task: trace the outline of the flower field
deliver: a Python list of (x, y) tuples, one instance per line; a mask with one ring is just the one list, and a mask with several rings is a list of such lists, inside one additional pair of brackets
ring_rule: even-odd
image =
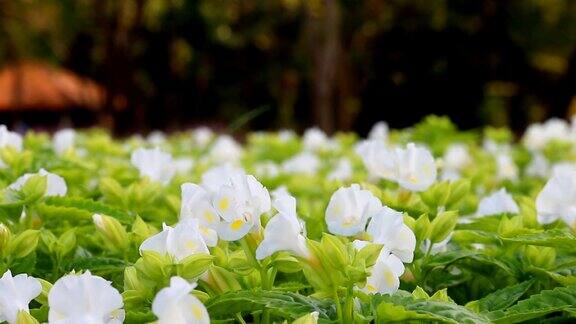
[(243, 141), (202, 128), (170, 135), (158, 132), (116, 140), (102, 130), (62, 130), (52, 135), (31, 132), (21, 135), (0, 126), (0, 322), (17, 323), (288, 323), (376, 323), (399, 322), (471, 323), (574, 322), (576, 310), (576, 125), (558, 119), (532, 125), (518, 138), (506, 129), (460, 131), (446, 118), (430, 117), (410, 128), (391, 131), (383, 121), (375, 124), (366, 139), (352, 133), (338, 133), (331, 137), (313, 127), (300, 136), (291, 131), (249, 133)]

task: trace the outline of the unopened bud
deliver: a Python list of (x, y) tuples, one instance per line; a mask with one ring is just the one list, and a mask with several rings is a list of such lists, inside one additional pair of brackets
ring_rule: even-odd
[(112, 217), (107, 216), (98, 214), (93, 214), (93, 220), (95, 225), (99, 232), (105, 237), (106, 241), (110, 248), (117, 251), (125, 251), (129, 246), (129, 240), (128, 235), (124, 227), (120, 223), (119, 221)]
[(2, 256), (7, 250), (10, 243), (12, 234), (11, 233), (8, 227), (4, 224), (0, 223), (0, 256)]

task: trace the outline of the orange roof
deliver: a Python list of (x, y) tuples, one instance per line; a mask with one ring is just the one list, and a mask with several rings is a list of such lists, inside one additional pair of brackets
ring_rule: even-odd
[(47, 64), (35, 62), (12, 63), (0, 70), (0, 111), (31, 110), (52, 110), (57, 111), (80, 107), (92, 110), (99, 110), (105, 104), (105, 93), (104, 88), (93, 81), (79, 76), (72, 72), (64, 69), (53, 67)]

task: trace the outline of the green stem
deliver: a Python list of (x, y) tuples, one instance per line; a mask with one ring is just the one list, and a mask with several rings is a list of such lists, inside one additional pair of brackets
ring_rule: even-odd
[(354, 296), (353, 287), (354, 286), (350, 285), (347, 290), (347, 293), (345, 301), (345, 309), (344, 307), (345, 315), (345, 319), (346, 323), (352, 323), (354, 318), (353, 316), (354, 312), (354, 302), (353, 298)]
[(336, 306), (337, 315), (339, 322), (340, 323), (344, 324), (346, 323), (343, 317), (343, 312), (342, 305), (341, 305), (337, 290), (337, 288), (334, 288), (333, 295), (334, 295), (334, 299)]
[(263, 290), (270, 290), (271, 288), (271, 286), (268, 273), (268, 269), (264, 267), (263, 266), (260, 270), (261, 284)]
[(433, 244), (431, 240), (430, 243), (430, 244), (426, 252), (425, 256), (425, 260), (428, 261), (428, 259), (432, 250), (432, 248), (434, 244), (434, 242)]
[[(272, 283), (269, 276), (268, 272), (268, 268), (262, 266), (258, 260), (256, 259), (255, 255), (246, 239), (244, 238), (239, 241), (248, 259), (255, 269), (259, 271), (261, 280), (261, 288), (264, 290), (271, 290)], [(261, 323), (266, 324), (270, 324), (270, 315), (269, 310), (265, 309), (262, 311)]]
[(258, 270), (262, 269), (260, 264), (256, 258), (254, 252), (253, 252), (245, 238), (240, 239), (240, 243), (245, 253), (247, 258), (252, 265)]
[(237, 320), (242, 324), (246, 324), (246, 323), (242, 316), (241, 317), (241, 313), (236, 313), (236, 315), (235, 315)]
[[(268, 269), (269, 268), (263, 267), (260, 270), (261, 281), (261, 285), (263, 290), (271, 290), (272, 283), (269, 276)], [(269, 324), (270, 322), (270, 314), (269, 310), (265, 308), (263, 311), (262, 315), (262, 319), (261, 323), (265, 324)]]

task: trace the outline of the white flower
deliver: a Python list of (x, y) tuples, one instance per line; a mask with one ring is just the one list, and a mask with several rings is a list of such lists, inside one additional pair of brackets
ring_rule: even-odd
[(164, 224), (163, 231), (148, 238), (141, 244), (140, 251), (154, 251), (163, 254), (169, 254), (177, 263), (192, 255), (200, 253), (210, 253), (200, 231), (197, 219), (191, 219), (181, 221), (173, 228)]
[(192, 132), (192, 137), (195, 144), (201, 148), (206, 147), (212, 139), (214, 137), (214, 133), (213, 132), (210, 128), (206, 127), (201, 127), (194, 129)]
[(0, 149), (7, 147), (11, 147), (17, 151), (21, 151), (22, 149), (22, 145), (23, 141), (22, 136), (15, 132), (13, 132), (9, 131), (5, 125), (0, 125)]
[(277, 177), (280, 173), (280, 169), (278, 165), (272, 161), (264, 161), (255, 165), (255, 174), (260, 177), (272, 178)]
[(165, 143), (166, 141), (166, 136), (163, 131), (158, 130), (154, 130), (148, 135), (146, 139), (148, 143), (152, 144), (154, 146), (159, 146)]
[(148, 177), (150, 180), (165, 184), (169, 183), (175, 172), (173, 161), (171, 154), (163, 151), (158, 148), (150, 149), (139, 148), (132, 153), (131, 158), (131, 163), (139, 170), (141, 177)]
[(199, 229), (202, 236), (208, 246), (215, 246), (218, 240), (217, 231), (220, 222), (220, 218), (214, 208), (212, 207), (210, 194), (203, 187), (190, 183), (185, 183), (181, 185), (181, 203), (180, 220), (197, 219), (199, 223)]
[(282, 142), (286, 142), (295, 138), (296, 136), (295, 132), (293, 130), (283, 129), (281, 130), (279, 130), (277, 134), (278, 137)]
[(72, 274), (64, 276), (55, 282), (48, 295), (49, 312), (48, 316), (50, 324), (75, 324), (79, 323), (102, 324), (119, 324), (123, 322), (125, 314), (123, 308), (123, 299), (119, 292), (113, 287), (110, 282), (98, 276), (93, 275), (87, 271), (80, 275)]
[(20, 177), (13, 183), (8, 186), (8, 189), (16, 190), (20, 190), (32, 176), (36, 175), (45, 176), (46, 178), (46, 189), (45, 196), (65, 196), (67, 192), (67, 186), (65, 180), (57, 174), (51, 173), (44, 169), (40, 169), (38, 173), (29, 173), (25, 174)]
[(537, 216), (539, 224), (547, 224), (555, 221), (560, 218), (571, 227), (576, 226), (576, 171), (566, 169), (556, 173), (551, 177), (537, 197), (536, 202)]
[(330, 140), (326, 134), (320, 129), (315, 127), (305, 130), (303, 137), (303, 141), (304, 149), (308, 151), (314, 151), (325, 150), (331, 145)]
[(548, 177), (550, 172), (550, 166), (548, 161), (545, 156), (537, 152), (532, 154), (532, 158), (530, 163), (526, 169), (526, 174), (530, 176), (544, 178)]
[(276, 199), (282, 196), (286, 195), (291, 196), (291, 195), (286, 186), (282, 185), (281, 185), (271, 192), (271, 197), (274, 199)]
[(181, 174), (185, 174), (190, 172), (194, 166), (194, 160), (188, 157), (182, 157), (180, 158), (175, 158), (173, 162), (173, 166), (176, 172)]
[(496, 155), (500, 153), (509, 153), (511, 149), (509, 144), (505, 143), (499, 143), (491, 139), (487, 138), (485, 138), (483, 142), (483, 150), (493, 155)]
[(393, 149), (389, 149), (383, 142), (375, 140), (364, 140), (357, 144), (355, 148), (355, 152), (362, 160), (366, 168), (372, 177), (388, 179), (395, 182), (398, 175), (398, 162), (396, 153)]
[(518, 177), (518, 169), (515, 163), (512, 159), (510, 155), (506, 153), (500, 153), (496, 155), (497, 171), (496, 178), (500, 180), (516, 180)]
[(216, 140), (212, 146), (209, 153), (209, 157), (214, 161), (220, 162), (221, 161), (226, 161), (230, 163), (236, 163), (240, 159), (243, 152), (242, 148), (231, 136), (225, 135), (220, 135)]
[(337, 162), (337, 163), (333, 170), (328, 174), (327, 178), (331, 180), (336, 180), (345, 181), (350, 180), (353, 174), (352, 165), (349, 159), (345, 158), (340, 158)]
[(274, 207), (278, 212), (274, 217), (270, 219), (266, 226), (264, 234), (264, 240), (261, 242), (256, 251), (256, 257), (259, 261), (279, 251), (289, 251), (298, 257), (307, 258), (311, 255), (307, 246), (306, 239), (303, 235), (303, 227), (297, 218), (296, 207), (296, 198), (286, 195), (275, 198)]
[(233, 166), (229, 164), (224, 164), (212, 168), (203, 173), (202, 178), (201, 186), (205, 188), (209, 192), (212, 194), (217, 192), (222, 186), (230, 183), (230, 178), (234, 176), (234, 175), (245, 174), (244, 170), (240, 168)]
[(400, 149), (396, 149), (398, 165), (398, 172), (397, 180), (400, 186), (411, 191), (423, 191), (430, 187), (436, 180), (437, 173), (436, 169), (436, 165), (433, 157), (429, 150), (423, 147), (419, 147), (412, 143), (409, 143), (405, 150)]
[(371, 129), (368, 135), (368, 138), (372, 140), (376, 140), (384, 142), (388, 140), (389, 127), (387, 123), (383, 121), (378, 121), (380, 122), (375, 123)]
[(446, 170), (460, 171), (472, 162), (471, 158), (466, 146), (460, 143), (455, 144), (451, 144), (447, 149), (443, 157), (443, 169)]
[(222, 221), (219, 226), (218, 235), (221, 239), (228, 241), (234, 241), (243, 237), (254, 227), (260, 227), (260, 216), (271, 209), (270, 195), (267, 189), (251, 175), (239, 174), (235, 174), (229, 179), (230, 182), (220, 187), (214, 196), (212, 204), (222, 219)]
[(414, 252), (416, 245), (416, 238), (413, 232), (403, 221), (403, 214), (384, 205), (372, 218), (367, 228), (367, 233), (371, 235), (373, 243), (383, 244), (383, 248), (400, 258), (404, 262), (408, 263), (412, 262)]
[(314, 153), (306, 152), (302, 152), (283, 162), (282, 169), (287, 173), (297, 173), (315, 175), (317, 171), (320, 166), (320, 161)]
[(370, 191), (361, 189), (358, 184), (353, 184), (349, 187), (341, 187), (333, 194), (326, 209), (325, 218), (329, 231), (334, 234), (346, 236), (351, 236), (363, 231), (369, 218), (373, 216), (381, 207), (381, 201), (373, 195)]
[[(432, 255), (443, 252), (447, 251), (448, 247), (448, 243), (449, 243), (452, 237), (452, 232), (447, 238), (440, 242), (436, 243), (433, 244), (431, 249), (430, 250), (430, 254)], [(431, 242), (430, 239), (427, 239), (422, 242), (421, 249), (422, 252), (426, 253), (430, 247)]]
[(181, 277), (172, 277), (170, 281), (170, 286), (160, 290), (155, 297), (152, 304), (152, 311), (158, 318), (157, 324), (195, 324), (210, 323), (209, 315), (205, 307), (198, 298), (191, 294), (192, 290), (196, 287), (195, 283), (191, 284)]
[(503, 188), (498, 191), (493, 193), (489, 196), (485, 197), (480, 201), (478, 209), (476, 213), (477, 216), (483, 216), (494, 215), (503, 213), (507, 213), (516, 214), (520, 211), (518, 206), (512, 197), (506, 190), (507, 189)]
[(558, 174), (563, 174), (571, 172), (576, 171), (576, 164), (575, 164), (571, 162), (559, 162), (554, 164), (551, 168), (551, 174), (552, 176)]
[(368, 293), (373, 294), (377, 293), (384, 294), (392, 294), (398, 290), (400, 282), (399, 277), (404, 273), (405, 268), (401, 260), (393, 254), (391, 254), (387, 251), (383, 249), (378, 258), (371, 272), (371, 275), (367, 278), (366, 285), (363, 290)]
[(430, 151), (423, 147), (419, 147), (410, 142), (405, 149), (400, 148), (388, 149), (383, 142), (372, 140), (368, 140), (360, 143), (356, 146), (356, 152), (362, 159), (366, 167), (371, 175), (389, 180), (398, 182), (401, 187), (413, 191), (421, 191), (425, 190), (435, 182), (437, 174), (435, 161)]
[(29, 312), (29, 303), (41, 293), (42, 288), (40, 283), (37, 279), (24, 274), (20, 274), (13, 277), (11, 271), (7, 270), (0, 279), (0, 322), (6, 321), (10, 324), (16, 323), (17, 315), (19, 311)]
[(453, 170), (443, 169), (440, 178), (443, 181), (455, 181), (460, 179), (462, 177), (461, 176), (460, 172), (456, 170)]
[(550, 141), (555, 140), (569, 141), (573, 139), (570, 125), (565, 121), (557, 118), (553, 118), (543, 123), (536, 123), (529, 126), (524, 135), (522, 141), (527, 148), (533, 151), (538, 151), (543, 149)]
[(72, 129), (63, 129), (56, 132), (53, 137), (53, 143), (54, 151), (58, 154), (63, 154), (68, 150), (74, 147), (76, 134), (76, 131)]

